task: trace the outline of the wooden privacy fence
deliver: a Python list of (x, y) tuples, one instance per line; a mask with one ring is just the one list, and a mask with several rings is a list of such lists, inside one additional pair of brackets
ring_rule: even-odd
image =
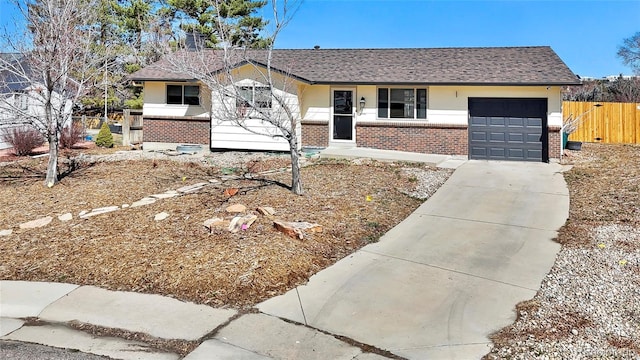
[[(640, 143), (640, 103), (585, 102), (579, 102), (565, 101), (563, 104), (563, 119), (567, 119), (573, 113), (573, 119), (582, 115), (582, 119), (579, 124), (575, 132), (569, 135), (569, 140), (587, 142), (597, 142), (614, 144), (627, 143)], [(603, 106), (594, 106), (599, 103)]]

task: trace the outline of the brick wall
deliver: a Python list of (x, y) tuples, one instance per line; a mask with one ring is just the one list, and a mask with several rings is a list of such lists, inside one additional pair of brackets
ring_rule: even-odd
[(549, 127), (548, 134), (549, 140), (548, 142), (549, 146), (548, 151), (549, 159), (559, 159), (560, 153), (561, 140), (560, 131), (560, 127)]
[(177, 118), (144, 117), (143, 122), (143, 142), (150, 142), (181, 143), (210, 145), (210, 120), (206, 118), (183, 117)]
[(328, 122), (316, 122), (304, 121), (301, 123), (302, 133), (302, 146), (317, 147), (328, 147), (329, 131), (329, 127)]
[(377, 122), (375, 123), (357, 123), (356, 128), (356, 138), (357, 146), (387, 150), (391, 150), (433, 154), (458, 155), (468, 155), (468, 131), (466, 125), (458, 126), (421, 123), (405, 124)]

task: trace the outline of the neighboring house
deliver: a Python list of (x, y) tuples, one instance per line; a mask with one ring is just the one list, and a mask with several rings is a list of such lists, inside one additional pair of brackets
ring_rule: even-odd
[[(41, 130), (47, 128), (44, 120), (45, 110), (43, 92), (44, 88), (40, 82), (34, 82), (38, 77), (28, 68), (28, 63), (21, 54), (5, 53), (0, 53), (0, 149), (6, 149), (12, 146), (3, 140), (2, 134), (7, 130), (18, 127), (32, 126)], [(71, 123), (72, 101), (66, 100), (63, 104), (63, 98), (56, 92), (52, 97), (54, 109), (63, 111), (63, 115), (69, 119), (65, 123)]]
[[(465, 155), (472, 159), (543, 161), (560, 157), (562, 114), (561, 86), (579, 85), (580, 81), (550, 47), (497, 47), (491, 48), (351, 49), (273, 50), (271, 68), (283, 76), (289, 86), (279, 89), (289, 94), (300, 123), (301, 145), (308, 147), (360, 147), (423, 153)], [(160, 61), (133, 74), (132, 80), (144, 83), (144, 149), (170, 148), (182, 143), (196, 143), (219, 149), (289, 150), (286, 142), (244, 131), (216, 117), (216, 102), (197, 82), (166, 70), (167, 64)], [(259, 78), (252, 74), (265, 63), (256, 57), (235, 65), (237, 84), (255, 100), (262, 96)], [(219, 71), (219, 64), (211, 64), (211, 71)]]

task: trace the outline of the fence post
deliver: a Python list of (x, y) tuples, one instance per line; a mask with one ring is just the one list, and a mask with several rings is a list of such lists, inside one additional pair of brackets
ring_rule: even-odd
[(130, 109), (124, 109), (123, 112), (122, 134), (122, 145), (124, 146), (128, 146), (131, 144), (130, 139), (130, 134), (131, 118)]

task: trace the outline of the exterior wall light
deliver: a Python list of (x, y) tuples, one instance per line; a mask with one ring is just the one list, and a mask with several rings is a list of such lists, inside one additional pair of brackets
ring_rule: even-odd
[(364, 108), (366, 103), (366, 101), (364, 97), (361, 97), (361, 99), (359, 101), (361, 112)]

